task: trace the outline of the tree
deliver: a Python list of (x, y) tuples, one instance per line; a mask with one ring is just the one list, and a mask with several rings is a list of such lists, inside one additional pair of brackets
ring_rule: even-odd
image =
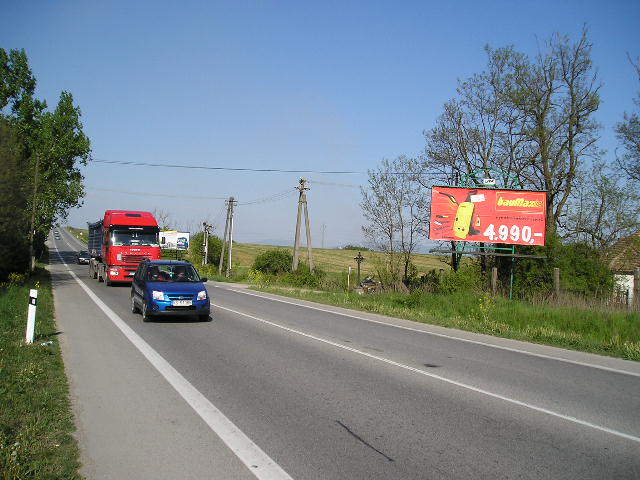
[(55, 110), (48, 112), (46, 102), (34, 99), (36, 82), (30, 69), (25, 50), (11, 50), (8, 54), (0, 48), (0, 116), (9, 122), (14, 128), (28, 165), (23, 174), (31, 186), (27, 209), (30, 213), (29, 229), (23, 232), (29, 240), (31, 264), (33, 270), (37, 250), (42, 248), (46, 235), (56, 221), (65, 218), (69, 209), (80, 205), (84, 192), (81, 174), (77, 164), (85, 165), (90, 153), (90, 142), (82, 129), (80, 109), (73, 104), (73, 97), (69, 92), (63, 91)]
[(631, 236), (640, 229), (640, 197), (628, 180), (624, 178), (621, 172), (614, 171), (605, 164), (598, 162), (592, 168), (590, 172), (584, 172), (579, 175), (580, 180), (574, 189), (566, 216), (560, 219), (559, 226), (566, 237), (594, 248), (601, 250), (611, 246), (620, 238)]
[(404, 267), (403, 280), (407, 282), (412, 256), (419, 244), (420, 235), (425, 235), (428, 218), (428, 203), (425, 199), (419, 178), (420, 166), (416, 159), (401, 156), (392, 161), (385, 159), (377, 170), (369, 170), (368, 189), (361, 188), (362, 199), (361, 206), (365, 219), (370, 223), (362, 227), (365, 237), (379, 250), (386, 252), (389, 256), (389, 265), (392, 270), (395, 263), (395, 253), (401, 253)]
[[(619, 141), (623, 149), (623, 154), (617, 159), (619, 167), (632, 179), (637, 181), (640, 180), (640, 115), (637, 111), (630, 114), (624, 113), (624, 120), (616, 125), (615, 130)], [(630, 60), (640, 81), (640, 58), (635, 63)], [(634, 100), (635, 105), (640, 108), (640, 92)]]
[(487, 47), (488, 63), (486, 71), (473, 76), (459, 85), (457, 98), (447, 102), (435, 128), (425, 133), (427, 144), (422, 161), (424, 170), (435, 173), (434, 180), (451, 184), (456, 183), (466, 174), (472, 184), (479, 181), (472, 174), (476, 171), (494, 170), (502, 176), (502, 184), (509, 187), (515, 179), (521, 187), (548, 191), (547, 224), (548, 233), (554, 232), (569, 200), (580, 168), (588, 160), (599, 156), (596, 144), (599, 126), (592, 118), (599, 105), (599, 84), (591, 59), (591, 45), (587, 37), (587, 32), (584, 28), (580, 39), (573, 44), (566, 36), (554, 35), (547, 43), (547, 49), (532, 59), (510, 47), (495, 49)]
[(579, 169), (588, 158), (597, 158), (599, 154), (596, 145), (599, 126), (592, 117), (600, 103), (599, 92), (600, 86), (591, 58), (592, 44), (588, 41), (586, 28), (584, 28), (580, 39), (573, 44), (567, 36), (553, 35), (548, 44), (547, 52), (539, 54), (534, 61), (526, 59), (515, 65), (514, 84), (508, 94), (515, 108), (522, 113), (525, 122), (521, 133), (527, 142), (530, 169), (526, 172), (526, 183), (537, 189), (547, 191), (547, 233), (554, 233), (571, 195)]
[(174, 230), (173, 224), (174, 225), (169, 212), (163, 209), (156, 208), (152, 212), (158, 223), (159, 227), (161, 231)]
[(27, 163), (24, 153), (17, 139), (16, 129), (10, 125), (5, 119), (0, 118), (0, 163), (2, 167), (0, 171), (0, 282), (5, 281), (11, 272), (21, 272), (28, 269), (29, 259), (29, 247), (25, 233), (28, 227), (27, 206), (28, 188), (23, 173)]

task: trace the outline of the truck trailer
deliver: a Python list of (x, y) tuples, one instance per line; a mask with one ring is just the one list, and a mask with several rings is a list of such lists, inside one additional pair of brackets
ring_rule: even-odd
[(156, 220), (150, 212), (136, 211), (108, 210), (104, 213), (104, 218), (94, 223), (88, 223), (89, 236), (88, 241), (88, 250), (91, 257), (89, 264), (89, 277), (105, 282), (108, 287), (114, 282), (131, 282), (139, 263), (146, 259), (154, 260), (162, 258), (159, 241), (159, 228)]

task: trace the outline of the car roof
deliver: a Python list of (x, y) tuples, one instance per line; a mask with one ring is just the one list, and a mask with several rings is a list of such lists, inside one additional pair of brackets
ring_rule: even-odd
[(177, 260), (149, 260), (146, 262), (150, 265), (180, 265), (187, 266), (192, 265), (191, 263), (187, 261)]

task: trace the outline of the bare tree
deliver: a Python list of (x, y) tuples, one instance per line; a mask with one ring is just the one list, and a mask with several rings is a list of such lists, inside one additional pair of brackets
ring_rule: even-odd
[(566, 36), (554, 35), (548, 43), (547, 52), (539, 54), (533, 62), (526, 59), (515, 66), (515, 86), (509, 94), (515, 107), (522, 113), (526, 121), (522, 134), (528, 142), (530, 167), (526, 182), (535, 188), (548, 191), (547, 214), (547, 233), (555, 233), (559, 220), (571, 195), (579, 168), (588, 158), (595, 159), (600, 154), (596, 145), (599, 128), (592, 115), (598, 108), (600, 103), (599, 92), (600, 86), (591, 58), (592, 44), (588, 41), (586, 27), (579, 40), (573, 44)]
[(174, 225), (169, 212), (163, 209), (156, 208), (152, 212), (158, 223), (160, 230), (174, 230), (173, 224)]
[[(630, 114), (625, 113), (623, 121), (618, 123), (615, 128), (618, 140), (623, 148), (623, 152), (622, 156), (617, 158), (618, 165), (625, 171), (630, 178), (637, 181), (640, 181), (640, 115), (637, 111)], [(629, 56), (629, 59), (635, 70), (640, 81), (640, 58), (636, 59), (635, 63)], [(640, 108), (640, 92), (634, 100), (636, 107)]]
[(599, 249), (610, 247), (620, 238), (630, 236), (640, 230), (640, 197), (630, 185), (620, 172), (613, 171), (605, 164), (597, 163), (590, 172), (585, 172), (578, 176), (582, 179), (577, 183), (567, 209), (567, 215), (560, 218), (559, 225), (565, 236), (588, 244)]
[(585, 27), (579, 40), (573, 44), (566, 36), (555, 35), (547, 42), (545, 51), (538, 54), (533, 60), (509, 47), (497, 49), (487, 47), (488, 63), (486, 71), (473, 76), (459, 85), (457, 98), (446, 103), (435, 128), (425, 133), (427, 145), (422, 161), (424, 170), (433, 172), (432, 185), (435, 181), (458, 184), (463, 177), (468, 179), (467, 185), (477, 184), (479, 180), (473, 172), (495, 172), (505, 188), (516, 183), (522, 187), (548, 191), (547, 214), (547, 230), (553, 234), (571, 196), (580, 167), (588, 160), (597, 159), (600, 153), (597, 148), (599, 126), (592, 117), (599, 105), (599, 85), (591, 57), (591, 46)]
[(476, 74), (459, 84), (457, 91), (458, 97), (446, 103), (443, 112), (433, 129), (425, 133), (427, 144), (424, 154), (421, 159), (424, 170), (432, 173), (428, 180), (432, 183), (456, 184), (466, 177), (471, 184), (476, 184), (480, 181), (474, 174), (480, 171), (482, 176), (501, 174), (505, 184), (511, 183), (525, 167), (521, 159), (524, 140), (520, 132), (523, 122), (522, 114), (517, 110), (506, 93), (512, 89), (513, 79), (513, 65), (521, 62), (524, 57), (509, 47), (495, 50), (487, 47), (488, 63), (486, 71)]
[(390, 269), (395, 263), (395, 254), (401, 254), (404, 268), (403, 281), (407, 282), (412, 256), (419, 244), (420, 235), (425, 235), (428, 218), (428, 205), (416, 173), (421, 169), (416, 159), (401, 156), (392, 161), (385, 159), (377, 169), (368, 171), (368, 188), (361, 188), (362, 199), (361, 207), (368, 224), (362, 227), (365, 237), (375, 248), (388, 253)]

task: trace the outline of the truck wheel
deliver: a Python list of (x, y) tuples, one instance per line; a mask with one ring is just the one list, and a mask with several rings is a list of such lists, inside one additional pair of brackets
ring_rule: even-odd
[(142, 318), (144, 322), (148, 322), (151, 321), (151, 316), (149, 313), (146, 300), (145, 302), (144, 300), (142, 307)]

